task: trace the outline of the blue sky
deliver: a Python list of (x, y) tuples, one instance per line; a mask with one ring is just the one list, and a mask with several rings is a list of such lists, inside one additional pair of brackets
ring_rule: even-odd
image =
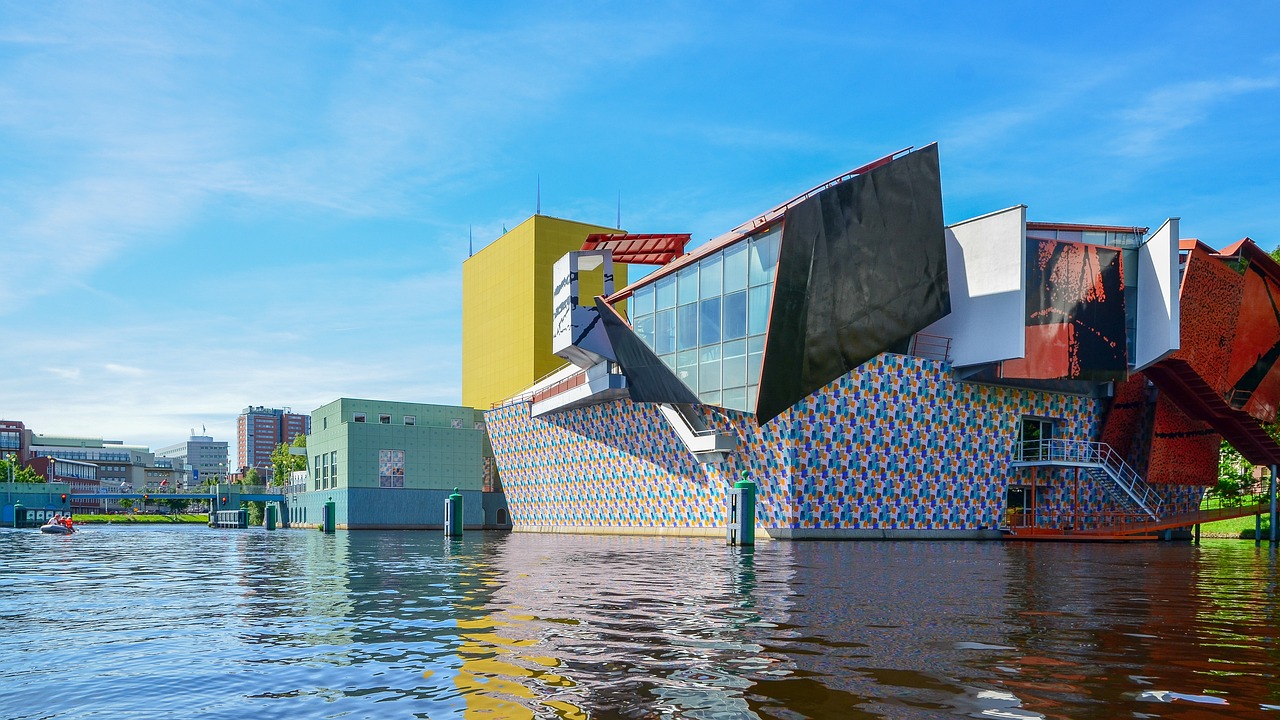
[(752, 3), (66, 3), (0, 1), (0, 415), (45, 433), (94, 435), (155, 446), (181, 441), (192, 427), (234, 442), (234, 417), (249, 403), (311, 410), (341, 395), (448, 403), (460, 400), (460, 269), (471, 227), (478, 247), (533, 213), (540, 177), (543, 213), (613, 226), (620, 194), (623, 227), (635, 232), (692, 232), (699, 243), (831, 176), (902, 147), (939, 142), (948, 222), (1025, 202), (1029, 219), (1157, 226), (1168, 216), (1181, 216), (1183, 233), (1220, 247), (1248, 234), (1269, 250), (1280, 241), (1280, 145), (1274, 130), (1280, 111), (1280, 10), (1267, 3)]

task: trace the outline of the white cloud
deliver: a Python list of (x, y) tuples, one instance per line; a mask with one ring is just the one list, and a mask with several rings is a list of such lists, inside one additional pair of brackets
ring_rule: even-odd
[(131, 377), (142, 377), (147, 373), (141, 368), (113, 363), (108, 363), (103, 366), (106, 371), (113, 374)]
[(47, 367), (42, 369), (48, 373), (65, 380), (79, 380), (82, 371), (78, 368)]
[(1146, 157), (1169, 152), (1167, 145), (1182, 131), (1206, 120), (1216, 107), (1235, 98), (1280, 87), (1280, 80), (1275, 77), (1227, 77), (1171, 84), (1149, 92), (1135, 107), (1122, 113), (1120, 117), (1123, 124), (1115, 144), (1116, 154), (1129, 157)]

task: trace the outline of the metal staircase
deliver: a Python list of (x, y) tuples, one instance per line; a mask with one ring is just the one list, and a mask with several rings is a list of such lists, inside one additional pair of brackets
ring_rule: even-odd
[(1163, 498), (1106, 443), (1098, 442), (1056, 439), (1022, 442), (1017, 445), (1014, 467), (1045, 466), (1083, 468), (1091, 478), (1102, 485), (1113, 498), (1130, 511), (1144, 514), (1157, 522), (1160, 518), (1159, 512)]

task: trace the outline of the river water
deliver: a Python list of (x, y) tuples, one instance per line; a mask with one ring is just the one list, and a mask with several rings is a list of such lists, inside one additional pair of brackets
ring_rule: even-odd
[(1280, 718), (1280, 615), (1275, 554), (1242, 541), (1205, 541), (1205, 545), (857, 542), (770, 542), (745, 552), (713, 540), (472, 533), (456, 542), (428, 532), (210, 530), (203, 527), (89, 526), (72, 537), (44, 536), (33, 530), (0, 530), (0, 718), (780, 718)]

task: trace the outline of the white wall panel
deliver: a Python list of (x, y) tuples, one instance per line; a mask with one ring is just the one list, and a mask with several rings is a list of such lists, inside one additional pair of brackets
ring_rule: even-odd
[(1025, 206), (1021, 205), (952, 225), (946, 229), (948, 270), (952, 308), (951, 314), (929, 326), (924, 333), (951, 338), (951, 356), (954, 366), (965, 366), (1023, 357), (1025, 350)]
[(1171, 218), (1138, 249), (1138, 280), (1135, 351), (1134, 366), (1139, 370), (1162, 359), (1180, 348), (1180, 330), (1178, 274), (1179, 218)]

